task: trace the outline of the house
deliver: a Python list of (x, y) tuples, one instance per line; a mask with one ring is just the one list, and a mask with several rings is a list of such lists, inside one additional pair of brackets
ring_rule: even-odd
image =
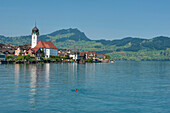
[(42, 52), (44, 52), (44, 56), (48, 58), (50, 58), (50, 56), (57, 56), (58, 54), (58, 48), (56, 48), (56, 47), (52, 42), (44, 41), (39, 41), (37, 45), (33, 48), (32, 49), (34, 54), (35, 52), (35, 56), (37, 56), (39, 52), (39, 56)]
[(17, 47), (23, 50), (29, 50), (31, 48), (31, 44), (29, 43), (27, 43), (27, 44), (19, 46)]
[(19, 56), (20, 53), (22, 53), (22, 51), (19, 47), (16, 51), (15, 49), (15, 54), (13, 55)]
[(79, 49), (66, 49), (66, 52), (69, 54), (75, 52), (79, 52)]
[(68, 56), (75, 54), (73, 53), (79, 54), (78, 51), (79, 53), (79, 49), (59, 49), (58, 52), (58, 56), (66, 57), (64, 56), (68, 55), (70, 55)]
[[(17, 46), (16, 45), (17, 50), (16, 48), (14, 55), (18, 56), (19, 54), (24, 55), (28, 55), (28, 51), (31, 47), (31, 44), (27, 43), (28, 44)], [(30, 56), (32, 56), (31, 54)]]
[(27, 52), (26, 48), (25, 50), (20, 48), (16, 49), (18, 50), (15, 50), (14, 56), (15, 54), (17, 56), (21, 54), (22, 55), (28, 55)]
[(79, 59), (79, 52), (71, 52), (69, 55), (70, 58), (76, 61)]
[(5, 44), (0, 43), (0, 48), (4, 48), (3, 47)]
[(0, 54), (0, 61), (6, 61), (6, 55), (2, 54)]
[(43, 51), (41, 48), (35, 49), (34, 48), (29, 50), (28, 49), (28, 54), (33, 57), (36, 57), (38, 59), (36, 60), (41, 60), (41, 57), (44, 57), (43, 54), (44, 56)]
[(11, 44), (5, 44), (7, 45), (3, 45), (2, 48), (11, 49), (15, 48), (15, 46)]
[(81, 51), (79, 53), (79, 59), (87, 60), (86, 59), (87, 52)]
[(3, 44), (0, 44), (0, 53), (2, 54), (9, 55), (13, 55), (15, 52), (15, 46), (14, 46), (10, 44), (5, 44), (7, 45)]
[(96, 58), (99, 59), (105, 59), (105, 54), (96, 54)]
[(75, 60), (76, 62), (79, 58), (79, 49), (67, 49), (67, 53), (71, 59)]
[(86, 59), (92, 59), (90, 58), (95, 59), (96, 57), (96, 51), (88, 51), (86, 54)]
[(36, 56), (34, 51), (32, 49), (28, 49), (30, 50), (27, 50), (27, 55), (29, 55), (33, 57), (35, 57)]
[(58, 49), (58, 56), (65, 57), (65, 56), (70, 54), (67, 53), (67, 49)]
[(0, 53), (7, 55), (12, 55), (16, 52), (15, 51), (14, 49), (6, 48), (2, 48), (1, 50), (0, 48)]

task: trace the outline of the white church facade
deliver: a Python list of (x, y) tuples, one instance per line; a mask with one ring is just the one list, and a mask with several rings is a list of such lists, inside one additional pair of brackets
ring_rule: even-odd
[(39, 40), (39, 30), (36, 26), (35, 24), (35, 26), (32, 30), (32, 39), (31, 48), (33, 48), (38, 44)]

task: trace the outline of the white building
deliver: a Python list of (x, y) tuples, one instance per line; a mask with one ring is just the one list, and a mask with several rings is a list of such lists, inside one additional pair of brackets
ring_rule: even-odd
[(79, 53), (77, 52), (73, 52), (71, 53), (70, 53), (69, 57), (76, 61), (79, 59)]
[(58, 49), (48, 48), (44, 48), (44, 52), (45, 56), (49, 58), (51, 56), (57, 56), (58, 54)]
[(58, 48), (56, 48), (54, 44), (52, 42), (44, 41), (39, 41), (37, 45), (32, 49), (35, 53), (40, 52), (37, 50), (40, 50), (44, 52), (44, 56), (48, 58), (50, 58), (50, 56), (57, 56), (58, 54)]
[(35, 24), (35, 26), (32, 30), (32, 41), (31, 48), (33, 48), (38, 44), (39, 38), (39, 30), (36, 26)]

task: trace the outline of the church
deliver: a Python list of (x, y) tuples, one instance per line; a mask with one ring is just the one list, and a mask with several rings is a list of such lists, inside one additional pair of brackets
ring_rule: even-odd
[(44, 57), (50, 58), (50, 56), (57, 56), (58, 54), (58, 48), (56, 48), (54, 44), (52, 42), (44, 41), (39, 41), (39, 30), (36, 26), (35, 24), (35, 26), (32, 30), (32, 40), (31, 47), (33, 51), (36, 55), (35, 55), (37, 58), (38, 60), (41, 56), (38, 54), (42, 52), (40, 51), (44, 52), (45, 57), (44, 55)]
[(17, 56), (20, 54), (18, 53), (23, 53), (23, 55), (29, 55), (37, 58), (37, 60), (40, 60), (41, 56), (42, 57), (50, 58), (50, 56), (57, 56), (58, 54), (58, 49), (52, 42), (44, 41), (40, 41), (39, 38), (39, 30), (36, 26), (35, 24), (35, 26), (32, 30), (32, 37), (31, 44), (31, 48), (27, 50), (20, 50), (20, 49), (19, 47), (16, 51), (15, 49), (15, 55)]

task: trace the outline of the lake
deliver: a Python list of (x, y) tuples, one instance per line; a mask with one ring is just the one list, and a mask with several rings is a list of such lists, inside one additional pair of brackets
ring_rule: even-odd
[[(53, 63), (49, 64), (7, 64), (9, 65), (1, 64), (0, 67), (0, 112), (5, 113), (31, 112), (34, 113), (42, 112), (47, 113), (92, 113), (137, 113), (166, 113), (170, 112), (170, 62), (153, 61), (145, 61), (141, 62), (131, 61), (118, 61), (111, 64), (78, 64), (74, 63), (70, 64), (57, 64)], [(76, 88), (79, 92), (74, 92)]]

